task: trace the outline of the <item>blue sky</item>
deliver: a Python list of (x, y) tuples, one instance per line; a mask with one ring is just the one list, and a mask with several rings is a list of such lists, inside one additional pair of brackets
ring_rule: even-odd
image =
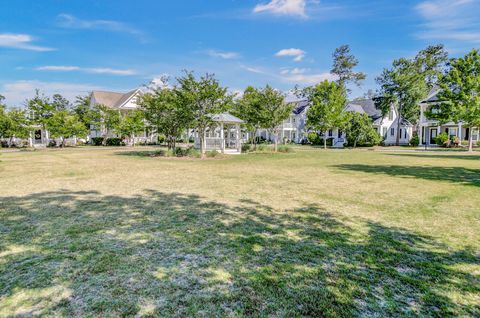
[(8, 105), (19, 105), (38, 88), (47, 94), (60, 93), (70, 98), (94, 89), (125, 91), (138, 87), (166, 74), (174, 78), (184, 69), (193, 70), (199, 74), (207, 72), (215, 73), (222, 83), (234, 91), (242, 90), (248, 85), (263, 86), (268, 83), (277, 88), (286, 91), (297, 85), (304, 86), (332, 78), (329, 72), (332, 62), (331, 55), (334, 49), (343, 44), (349, 44), (360, 62), (358, 69), (367, 73), (367, 79), (361, 88), (353, 88), (352, 97), (361, 95), (369, 89), (375, 89), (375, 77), (397, 57), (412, 57), (417, 51), (430, 44), (444, 43), (452, 56), (460, 55), (480, 45), (479, 0), (379, 1), (283, 0), (246, 0), (106, 1), (15, 0), (0, 2), (0, 94), (6, 96)]

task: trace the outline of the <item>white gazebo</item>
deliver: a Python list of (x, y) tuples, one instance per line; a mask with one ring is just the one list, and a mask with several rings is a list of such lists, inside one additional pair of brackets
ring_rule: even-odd
[[(228, 113), (223, 113), (212, 115), (212, 119), (216, 124), (205, 132), (205, 150), (217, 150), (227, 154), (241, 154), (241, 128), (242, 120)], [(197, 132), (195, 132), (195, 148), (200, 148), (200, 139)]]

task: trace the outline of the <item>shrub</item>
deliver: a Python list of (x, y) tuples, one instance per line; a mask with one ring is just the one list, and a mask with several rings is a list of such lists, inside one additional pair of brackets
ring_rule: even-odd
[(439, 134), (435, 139), (435, 142), (437, 145), (447, 147), (449, 142), (449, 138), (448, 134), (444, 132), (444, 133)]
[(90, 143), (95, 146), (98, 146), (102, 145), (103, 139), (103, 137), (92, 137)]
[(51, 139), (48, 144), (47, 147), (56, 147), (57, 145), (56, 141), (53, 139)]
[(293, 148), (287, 145), (279, 145), (277, 149), (278, 152), (289, 153), (293, 152)]
[(8, 148), (8, 141), (4, 140), (1, 140), (0, 143), (0, 147), (3, 148)]
[(258, 144), (257, 147), (257, 151), (262, 152), (267, 150), (267, 146), (264, 144)]
[(186, 149), (185, 154), (186, 156), (194, 158), (200, 158), (201, 156), (200, 151), (196, 149), (193, 147), (188, 147), (190, 148)]
[(124, 144), (121, 138), (107, 138), (106, 143), (107, 146), (120, 146), (124, 145)]
[(246, 143), (242, 144), (241, 151), (242, 153), (246, 153), (250, 151), (251, 149), (251, 145), (249, 144), (244, 144)]
[(179, 147), (176, 147), (174, 150), (174, 155), (177, 157), (182, 157), (186, 155), (186, 150), (183, 149)]
[(322, 141), (322, 140), (319, 135), (315, 132), (310, 132), (309, 134), (308, 132), (307, 138), (310, 143), (314, 145), (319, 145)]
[(158, 143), (160, 144), (164, 144), (164, 143), (166, 139), (165, 135), (161, 134), (162, 135), (158, 135), (157, 140), (158, 138)]
[(206, 152), (206, 156), (210, 158), (212, 158), (217, 157), (220, 153), (216, 150), (213, 150)]
[(411, 146), (415, 147), (419, 146), (420, 142), (419, 137), (417, 133), (414, 133), (409, 143)]
[(194, 143), (194, 141), (195, 141), (193, 137), (191, 137), (188, 139), (189, 143)]

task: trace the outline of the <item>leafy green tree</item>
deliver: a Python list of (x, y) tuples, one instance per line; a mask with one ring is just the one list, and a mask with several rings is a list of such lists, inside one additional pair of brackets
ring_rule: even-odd
[(40, 126), (46, 133), (47, 144), (49, 140), (49, 132), (48, 126), (49, 120), (53, 115), (56, 110), (54, 105), (50, 102), (49, 98), (45, 96), (40, 94), (39, 90), (36, 90), (34, 98), (26, 100), (26, 105), (28, 110), (30, 119), (32, 124)]
[(245, 90), (241, 98), (236, 101), (233, 108), (232, 113), (243, 120), (245, 125), (252, 135), (251, 141), (256, 149), (256, 139), (257, 131), (262, 128), (267, 126), (268, 120), (268, 113), (266, 109), (266, 104), (264, 101), (265, 92), (251, 86), (250, 86), (245, 89)]
[(338, 83), (342, 86), (346, 87), (347, 84), (352, 83), (357, 84), (355, 85), (360, 86), (361, 82), (366, 78), (366, 74), (361, 72), (354, 72), (354, 68), (359, 64), (358, 60), (354, 55), (350, 53), (350, 49), (349, 45), (342, 45), (335, 50), (333, 54), (333, 66), (330, 72), (338, 77)]
[(26, 139), (30, 137), (31, 128), (25, 110), (21, 109), (14, 108), (7, 111), (5, 108), (1, 107), (0, 114), (0, 132), (3, 138), (8, 138), (8, 146), (11, 147), (14, 138)]
[(259, 91), (260, 100), (261, 110), (259, 113), (264, 128), (266, 128), (269, 133), (274, 136), (274, 151), (277, 152), (278, 148), (279, 133), (281, 129), (281, 124), (291, 115), (293, 108), (293, 104), (285, 102), (285, 95), (279, 91), (268, 85)]
[(335, 82), (330, 82), (326, 80), (315, 86), (307, 88), (307, 95), (311, 105), (307, 112), (307, 126), (311, 129), (324, 133), (324, 148), (327, 149), (327, 142), (326, 133), (329, 129), (338, 128), (343, 128), (348, 118), (344, 110), (347, 102), (345, 89), (342, 85)]
[(49, 118), (49, 125), (50, 133), (53, 138), (61, 138), (61, 148), (65, 147), (66, 139), (73, 137), (84, 137), (89, 133), (85, 126), (80, 120), (77, 115), (71, 113), (66, 110), (60, 110), (55, 112), (54, 112), (53, 116)]
[(119, 111), (111, 108), (106, 105), (98, 104), (89, 113), (89, 117), (90, 121), (96, 128), (100, 130), (103, 138), (102, 145), (106, 146), (108, 136), (114, 132), (118, 130), (121, 120), (121, 116)]
[(480, 127), (480, 56), (478, 48), (473, 50), (461, 58), (452, 59), (449, 64), (449, 68), (445, 75), (441, 77), (440, 82), (441, 91), (438, 95), (439, 103), (428, 111), (427, 115), (429, 118), (439, 120), (442, 124), (450, 121), (457, 122), (462, 122), (464, 126), (470, 128), (469, 143), (469, 151), (473, 151), (473, 138), (472, 130)]
[(144, 113), (142, 109), (136, 109), (128, 112), (125, 116), (121, 117), (121, 119), (118, 128), (118, 132), (123, 136), (127, 136), (130, 140), (130, 144), (135, 147), (135, 135), (136, 135), (144, 131), (145, 127), (144, 117), (145, 119)]
[(229, 109), (232, 103), (233, 97), (227, 93), (227, 88), (222, 87), (218, 81), (212, 74), (207, 74), (201, 77), (197, 80), (192, 72), (185, 72), (185, 74), (177, 79), (178, 85), (173, 89), (176, 95), (180, 106), (188, 112), (188, 117), (192, 119), (191, 125), (197, 129), (199, 136), (201, 155), (204, 159), (206, 145), (205, 136), (206, 130), (210, 127), (214, 126), (215, 124), (212, 118), (214, 114), (219, 114)]
[(65, 110), (69, 110), (71, 107), (71, 103), (64, 97), (60, 94), (54, 94), (52, 97), (51, 103), (55, 110), (60, 111)]
[(419, 105), (420, 101), (426, 97), (428, 93), (436, 84), (447, 55), (442, 45), (435, 46), (430, 46), (418, 53), (414, 59), (401, 58), (394, 61), (391, 69), (384, 69), (381, 75), (375, 79), (380, 86), (379, 96), (375, 99), (377, 107), (382, 110), (383, 115), (388, 113), (393, 104), (398, 115), (397, 124), (396, 145), (398, 146), (400, 142), (400, 137), (399, 130), (403, 118), (413, 123), (417, 123), (420, 112)]
[(365, 145), (377, 145), (380, 141), (380, 136), (374, 128), (371, 120), (367, 114), (363, 114), (355, 112), (348, 112), (348, 121), (345, 127), (346, 138), (349, 146), (353, 146), (354, 149), (358, 145), (362, 146)]
[(90, 95), (81, 96), (77, 96), (73, 105), (72, 110), (84, 124), (87, 129), (91, 128), (90, 127), (92, 117), (91, 114), (92, 109), (91, 108), (91, 95), (89, 94)]
[(190, 110), (186, 104), (179, 103), (179, 99), (175, 91), (165, 86), (163, 87), (155, 87), (152, 91), (145, 94), (139, 99), (139, 104), (145, 112), (145, 118), (149, 124), (156, 128), (157, 133), (165, 135), (166, 137), (168, 149), (172, 149), (175, 150), (177, 140), (188, 127), (188, 126), (192, 121)]

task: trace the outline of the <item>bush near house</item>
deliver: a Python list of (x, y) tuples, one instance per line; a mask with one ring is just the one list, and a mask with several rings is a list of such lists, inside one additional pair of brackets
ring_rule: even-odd
[(449, 138), (448, 134), (444, 132), (445, 133), (440, 133), (435, 139), (435, 143), (439, 146), (447, 147), (449, 144)]
[(115, 138), (107, 138), (106, 143), (107, 146), (121, 146), (125, 145), (122, 139), (114, 137)]
[(103, 138), (101, 137), (92, 137), (91, 140), (91, 144), (94, 146), (101, 146), (102, 144)]
[(415, 147), (419, 146), (420, 142), (419, 137), (417, 133), (414, 133), (409, 143), (411, 146)]
[(318, 134), (315, 132), (309, 132), (307, 136), (307, 140), (312, 144), (318, 144), (320, 143), (320, 139)]

